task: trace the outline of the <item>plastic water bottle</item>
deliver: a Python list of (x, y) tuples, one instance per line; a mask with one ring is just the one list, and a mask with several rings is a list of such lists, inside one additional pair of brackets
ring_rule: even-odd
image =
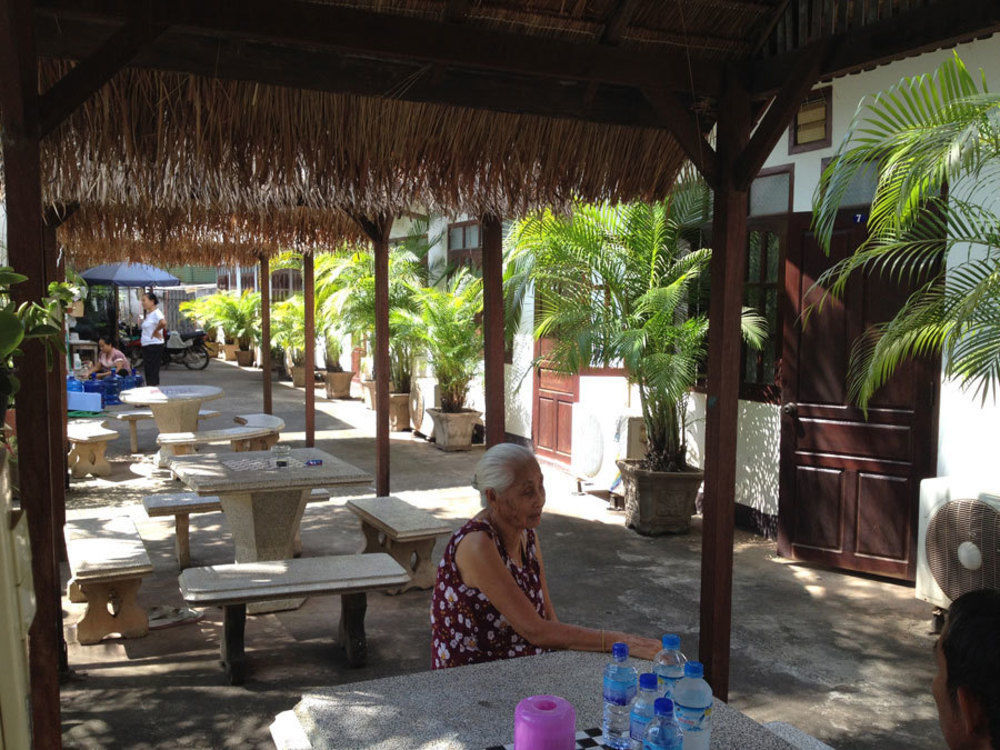
[(654, 658), (654, 670), (658, 679), (658, 688), (660, 696), (673, 699), (673, 691), (676, 684), (684, 675), (684, 667), (687, 662), (686, 658), (680, 650), (680, 636), (673, 634), (663, 634), (662, 639), (662, 649)]
[(144, 387), (144, 378), (141, 374), (140, 375), (134, 367), (132, 370), (132, 375), (135, 380), (135, 387)]
[(80, 392), (84, 391), (84, 383), (72, 375), (67, 375), (67, 391)]
[(649, 726), (641, 750), (682, 750), (683, 736), (674, 716), (674, 704), (669, 698), (657, 698), (654, 705), (655, 715)]
[(617, 641), (612, 648), (612, 660), (605, 669), (603, 679), (603, 741), (606, 746), (615, 750), (629, 750), (630, 743), (629, 730), (630, 706), (636, 695), (637, 689), (637, 672), (628, 662), (629, 650), (627, 644)]
[(639, 691), (630, 713), (630, 728), (631, 750), (643, 750), (643, 743), (647, 729), (654, 716), (654, 703), (658, 696), (658, 686), (656, 673), (644, 673), (639, 676)]
[(703, 665), (699, 662), (686, 662), (684, 669), (684, 678), (677, 683), (674, 690), (674, 708), (675, 716), (683, 734), (683, 750), (709, 750), (713, 696), (711, 688), (703, 678)]

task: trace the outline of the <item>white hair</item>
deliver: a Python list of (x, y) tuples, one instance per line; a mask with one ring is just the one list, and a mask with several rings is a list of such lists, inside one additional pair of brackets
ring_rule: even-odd
[(487, 490), (491, 489), (498, 493), (504, 493), (517, 480), (517, 469), (528, 462), (536, 462), (534, 454), (527, 448), (514, 443), (500, 443), (487, 450), (478, 462), (472, 482), (472, 486), (479, 491), (481, 504), (484, 509), (487, 505)]

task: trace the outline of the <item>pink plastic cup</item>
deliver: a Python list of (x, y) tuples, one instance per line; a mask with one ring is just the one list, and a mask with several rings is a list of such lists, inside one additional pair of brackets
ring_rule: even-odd
[(526, 698), (519, 702), (515, 711), (514, 746), (515, 750), (575, 750), (575, 711), (572, 705), (563, 698), (550, 695), (539, 695)]

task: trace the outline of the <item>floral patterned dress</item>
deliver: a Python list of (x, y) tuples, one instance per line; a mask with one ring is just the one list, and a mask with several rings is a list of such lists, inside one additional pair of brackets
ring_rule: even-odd
[(486, 519), (472, 519), (454, 534), (448, 544), (438, 568), (431, 609), (432, 639), (432, 670), (543, 653), (548, 650), (535, 646), (520, 636), (480, 590), (465, 586), (455, 561), (455, 552), (459, 543), (468, 533), (484, 531), (494, 542), (503, 562), (519, 587), (529, 599), (541, 617), (547, 618), (534, 530), (528, 529), (523, 566), (519, 567), (508, 555), (499, 535)]

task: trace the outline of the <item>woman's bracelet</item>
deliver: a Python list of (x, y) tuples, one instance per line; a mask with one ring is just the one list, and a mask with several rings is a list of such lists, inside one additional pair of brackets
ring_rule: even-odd
[(606, 653), (605, 635), (605, 631), (603, 628), (601, 631), (601, 651), (602, 653)]

